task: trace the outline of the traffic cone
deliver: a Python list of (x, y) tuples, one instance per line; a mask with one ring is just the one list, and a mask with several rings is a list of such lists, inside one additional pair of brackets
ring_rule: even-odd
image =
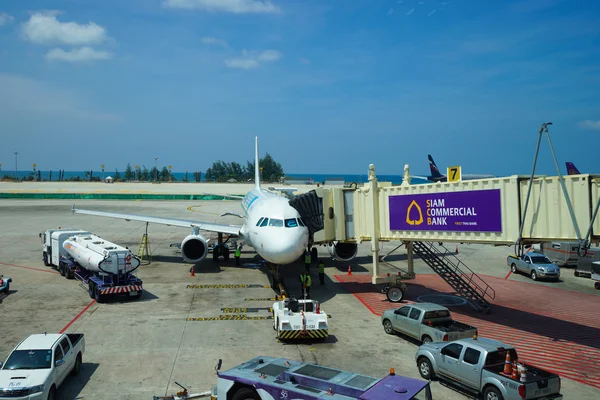
[(190, 276), (193, 277), (195, 276), (195, 272), (194, 267), (193, 265), (190, 269)]
[(459, 254), (458, 244), (457, 246), (456, 244), (456, 248), (455, 253), (458, 254)]
[(525, 383), (527, 380), (526, 373), (526, 369), (524, 364), (522, 364), (521, 367), (520, 377), (520, 381), (521, 383)]
[(352, 275), (351, 271), (351, 267), (349, 264), (348, 269), (347, 275)]
[(503, 373), (508, 376), (509, 376), (512, 374), (511, 365), (511, 360), (510, 353), (511, 352), (507, 351), (506, 356), (504, 369)]
[(512, 370), (511, 378), (514, 379), (518, 379), (518, 373), (517, 360), (514, 360)]

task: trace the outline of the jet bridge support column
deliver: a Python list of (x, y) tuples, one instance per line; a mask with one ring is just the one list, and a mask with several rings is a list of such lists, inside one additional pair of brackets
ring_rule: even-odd
[(414, 258), (413, 245), (413, 241), (406, 241), (405, 244), (407, 252), (407, 253), (408, 274), (407, 278), (413, 278), (415, 277), (414, 268)]
[(378, 284), (379, 269), (379, 236), (380, 232), (379, 227), (379, 195), (377, 178), (376, 177), (374, 164), (370, 164), (369, 168), (368, 179), (370, 183), (369, 189), (371, 194), (371, 200), (372, 222), (370, 223), (371, 247), (373, 263), (373, 271), (372, 284)]

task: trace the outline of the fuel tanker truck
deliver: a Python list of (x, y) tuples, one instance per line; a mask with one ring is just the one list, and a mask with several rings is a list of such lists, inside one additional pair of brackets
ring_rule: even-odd
[(124, 295), (138, 299), (142, 296), (142, 281), (136, 276), (135, 272), (140, 265), (140, 259), (132, 253), (129, 249), (107, 241), (89, 232), (77, 229), (62, 229), (51, 229), (39, 234), (43, 245), (43, 257), (44, 265), (56, 268), (60, 274), (68, 279), (77, 279), (87, 286), (90, 297), (102, 304), (109, 295)]

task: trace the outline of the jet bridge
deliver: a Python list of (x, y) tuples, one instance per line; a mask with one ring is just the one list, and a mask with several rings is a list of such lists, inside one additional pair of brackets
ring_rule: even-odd
[[(409, 260), (409, 276), (412, 271), (412, 256), (413, 250), (423, 258), (432, 260), (430, 266), (440, 274), (450, 275), (449, 268), (458, 276), (473, 276), (459, 260), (445, 263), (445, 267), (440, 269), (431, 252), (422, 245), (412, 246), (417, 242), (457, 242), (515, 246), (515, 252), (520, 253), (524, 245), (549, 241), (579, 241), (582, 249), (589, 248), (590, 243), (600, 242), (600, 219), (596, 218), (600, 204), (600, 175), (585, 174), (564, 176), (512, 176), (486, 179), (426, 184), (405, 184), (394, 186), (387, 182), (378, 182), (373, 164), (369, 171), (369, 182), (355, 188), (318, 188), (295, 198), (290, 202), (306, 220), (315, 245), (337, 246), (349, 258), (359, 243), (370, 240), (373, 257), (373, 283), (381, 283), (383, 278), (379, 277), (379, 242), (400, 241), (407, 245)], [(490, 288), (481, 283), (481, 297), (490, 296)]]

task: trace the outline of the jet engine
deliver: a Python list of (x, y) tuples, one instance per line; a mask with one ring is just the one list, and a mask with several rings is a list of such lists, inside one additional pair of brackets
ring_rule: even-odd
[(353, 259), (357, 255), (358, 245), (354, 243), (344, 243), (336, 242), (329, 245), (328, 248), (329, 253), (335, 260), (340, 261), (349, 261)]
[(196, 263), (202, 261), (206, 256), (208, 252), (207, 240), (200, 235), (191, 234), (184, 238), (181, 244), (181, 252), (182, 256), (186, 262), (192, 263)]

